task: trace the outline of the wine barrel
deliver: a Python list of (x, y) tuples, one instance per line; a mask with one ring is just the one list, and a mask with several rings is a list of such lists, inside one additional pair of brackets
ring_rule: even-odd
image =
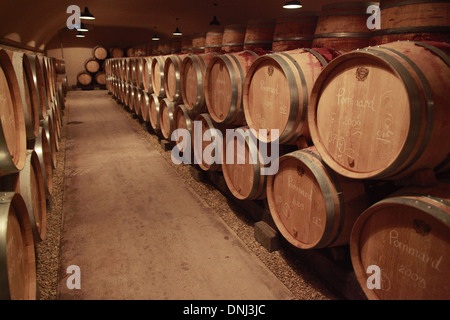
[(273, 39), (276, 23), (276, 19), (265, 19), (263, 20), (254, 20), (248, 21), (244, 41), (244, 50), (254, 50), (259, 48), (265, 50), (271, 50), (272, 48)]
[(126, 57), (133, 57), (135, 56), (134, 49), (133, 47), (130, 47), (126, 49)]
[(134, 113), (138, 116), (140, 116), (141, 112), (141, 92), (139, 88), (135, 86), (133, 86), (134, 96), (133, 109)]
[(86, 60), (84, 65), (86, 71), (93, 74), (97, 73), (100, 69), (100, 64), (97, 60), (93, 58), (90, 58)]
[(217, 26), (211, 26), (206, 34), (205, 43), (205, 53), (214, 52), (220, 52), (221, 50), (224, 30), (223, 27)]
[(160, 132), (161, 128), (160, 123), (160, 115), (159, 117), (160, 111), (160, 103), (162, 99), (157, 96), (157, 95), (153, 93), (149, 96), (150, 100), (149, 114), (150, 124), (151, 126), (155, 132)]
[(44, 119), (47, 115), (47, 102), (44, 82), (42, 70), (39, 59), (36, 55), (30, 54), (26, 54), (24, 57), (26, 70), (28, 70), (32, 80), (32, 85), (30, 85), (30, 90), (32, 99), (32, 103), (37, 104), (38, 108), (39, 116), (39, 120)]
[(58, 74), (64, 74), (66, 73), (65, 62), (64, 60), (56, 59), (54, 60), (54, 64), (55, 72)]
[(370, 5), (378, 5), (378, 2), (341, 2), (328, 4), (323, 6), (317, 23), (312, 47), (328, 48), (347, 52), (368, 46), (371, 35), (371, 31), (367, 26), (367, 21), (370, 16), (366, 11)]
[(225, 124), (244, 125), (245, 121), (242, 103), (243, 97), (243, 89), (245, 77), (250, 67), (259, 55), (252, 51), (247, 50), (236, 53), (231, 53), (215, 56), (209, 63), (205, 75), (204, 91), (207, 108), (209, 113), (215, 122)]
[[(363, 291), (370, 300), (446, 300), (450, 299), (450, 279), (445, 272), (449, 269), (450, 245), (450, 186), (449, 182), (440, 182), (437, 186), (430, 188), (407, 188), (395, 193), (389, 197), (376, 203), (362, 213), (355, 223), (351, 236), (350, 245), (351, 260), (358, 280)], [(369, 266), (377, 266), (381, 271), (380, 288), (368, 289), (368, 282), (374, 283), (367, 278), (374, 273), (367, 271)]]
[(192, 114), (198, 114), (206, 109), (205, 97), (203, 85), (205, 72), (208, 64), (211, 59), (219, 54), (213, 52), (204, 54), (187, 56), (183, 61), (181, 69), (181, 92), (183, 103)]
[(330, 168), (325, 165), (314, 147), (310, 147), (283, 155), (279, 160), (279, 171), (274, 175), (268, 177), (267, 188), (267, 198), (272, 217), (279, 231), (288, 242), (301, 249), (313, 249), (345, 245), (349, 243), (352, 226), (360, 214), (370, 206), (363, 182), (346, 178), (335, 174)]
[(311, 48), (312, 43), (318, 18), (318, 13), (314, 12), (302, 12), (304, 13), (289, 16), (279, 17), (276, 21), (276, 25), (274, 31), (272, 47), (272, 51), (277, 52), (292, 50), (300, 48)]
[(122, 48), (118, 47), (114, 47), (110, 49), (110, 54), (112, 58), (120, 58), (124, 57), (124, 50)]
[[(178, 146), (180, 152), (185, 152), (185, 145), (191, 153), (193, 148), (193, 126), (194, 128), (193, 120), (190, 115), (187, 108), (181, 104), (177, 106), (176, 105), (173, 115), (174, 140)], [(189, 141), (183, 141), (184, 137), (180, 136), (176, 130), (179, 129), (187, 130), (189, 134)]]
[(2, 101), (0, 104), (0, 154), (3, 154), (0, 158), (0, 177), (6, 175), (22, 170), (25, 164), (26, 154), (26, 132), (24, 112), (21, 96), (20, 89), (14, 68), (7, 51), (0, 48), (0, 97), (2, 97)]
[(181, 53), (184, 54), (188, 54), (192, 53), (192, 47), (193, 35), (185, 35), (187, 36), (183, 36), (181, 44)]
[(57, 142), (56, 140), (54, 127), (51, 112), (51, 110), (47, 110), (49, 111), (47, 115), (46, 119), (42, 120), (40, 126), (44, 128), (46, 136), (48, 143), (51, 159), (52, 168), (54, 169), (56, 168), (57, 160), (56, 156), (57, 156), (56, 146)]
[(171, 39), (171, 49), (170, 54), (179, 54), (181, 53), (182, 45), (182, 37), (180, 36), (173, 36)]
[(98, 85), (105, 86), (106, 84), (106, 76), (105, 72), (101, 71), (95, 74), (95, 81)]
[(51, 198), (53, 191), (53, 174), (52, 157), (50, 147), (45, 129), (42, 125), (39, 129), (39, 134), (37, 138), (34, 146), (34, 150), (38, 157), (41, 171), (43, 179), (44, 187), (47, 197)]
[[(205, 171), (219, 171), (222, 169), (223, 155), (223, 150), (224, 132), (218, 124), (214, 122), (214, 121), (208, 113), (201, 113), (195, 119), (195, 124), (193, 127), (192, 136), (192, 140), (194, 152), (195, 163), (198, 164), (201, 169)], [(204, 152), (208, 147), (208, 151), (212, 151), (208, 154)], [(221, 159), (221, 161), (212, 161), (215, 159)], [(202, 123), (199, 126), (198, 122)]]
[[(450, 132), (450, 115), (446, 110), (448, 105), (447, 92), (450, 85), (450, 59), (441, 49), (426, 43), (404, 41), (392, 43), (344, 54), (331, 62), (320, 74), (311, 92), (308, 119), (312, 139), (324, 160), (331, 168), (340, 174), (354, 179), (398, 179), (410, 177), (415, 171), (425, 168), (433, 168), (441, 163), (450, 152), (450, 140), (441, 138)], [(444, 48), (450, 48), (449, 44), (442, 44)]]
[(157, 56), (152, 58), (151, 69), (151, 77), (153, 92), (159, 96), (159, 97), (163, 98), (166, 96), (164, 82), (164, 67), (167, 56)]
[[(297, 139), (301, 136), (309, 140), (309, 133), (306, 116), (310, 93), (315, 80), (329, 61), (339, 54), (337, 51), (324, 49), (298, 49), (279, 53), (268, 54), (258, 58), (250, 68), (245, 79), (243, 101), (245, 116), (248, 126), (256, 130), (259, 138), (266, 142), (278, 140), (277, 135), (274, 129), (278, 130), (280, 144), (296, 144)], [(267, 139), (259, 135), (259, 129), (266, 129), (268, 134)]]
[(135, 72), (136, 86), (141, 89), (145, 88), (144, 87), (143, 77), (144, 73), (144, 58), (136, 58), (135, 63)]
[[(54, 149), (56, 154), (59, 151), (60, 147), (59, 143), (60, 139), (60, 128), (58, 122), (58, 113), (57, 115), (55, 104), (53, 103), (51, 107), (52, 108), (48, 110), (49, 121), (51, 121), (53, 127), (54, 141)], [(55, 168), (56, 166), (56, 161), (55, 163)]]
[(31, 225), (26, 206), (22, 197), (19, 193), (9, 192), (5, 192), (0, 195), (0, 254), (0, 271), (0, 299), (5, 300), (35, 300), (37, 291), (36, 264), (35, 250)]
[(164, 86), (166, 95), (169, 100), (174, 102), (178, 102), (182, 99), (181, 94), (181, 68), (183, 60), (189, 55), (187, 54), (182, 54), (178, 55), (169, 55), (165, 61), (164, 68)]
[(77, 74), (77, 81), (79, 85), (83, 85), (86, 86), (92, 84), (93, 80), (93, 79), (92, 75), (88, 72), (84, 71), (82, 71)]
[(23, 107), (25, 125), (26, 129), (26, 136), (28, 141), (33, 142), (36, 138), (38, 133), (39, 121), (39, 115), (38, 106), (32, 98), (30, 89), (33, 84), (32, 81), (32, 75), (28, 60), (24, 58), (24, 53), (18, 52), (11, 52), (10, 55), (11, 61), (16, 75)]
[(47, 57), (43, 56), (38, 56), (39, 61), (39, 65), (41, 68), (41, 72), (43, 76), (43, 82), (45, 94), (46, 102), (46, 108), (49, 109), (51, 103), (53, 98), (51, 90), (51, 83), (50, 85), (51, 80), (49, 74), (49, 72), (47, 66)]
[(142, 78), (143, 86), (144, 90), (148, 92), (149, 93), (153, 93), (153, 89), (151, 75), (152, 73), (151, 68), (152, 62), (152, 58), (146, 57), (145, 59), (144, 57), (143, 65)]
[(174, 131), (174, 111), (177, 105), (173, 102), (169, 101), (169, 99), (165, 98), (164, 98), (160, 101), (159, 114), (159, 120), (161, 132), (164, 138), (170, 141), (171, 139), (172, 132)]
[(226, 25), (224, 30), (221, 50), (227, 52), (238, 52), (243, 50), (246, 31), (246, 25)]
[[(260, 147), (263, 143), (259, 141), (259, 146), (257, 139), (247, 127), (244, 127), (234, 130), (234, 135), (229, 136), (233, 138), (224, 138), (224, 146), (222, 170), (227, 185), (229, 190), (237, 199), (244, 200), (266, 199), (266, 191), (267, 175), (262, 175), (262, 170), (265, 166), (262, 161), (265, 155), (260, 154)], [(269, 145), (264, 149), (268, 150)]]
[(26, 205), (31, 225), (34, 240), (35, 244), (46, 239), (47, 221), (46, 215), (47, 213), (46, 198), (46, 193), (45, 193), (43, 177), (37, 153), (32, 150), (27, 150), (27, 157), (25, 167), (20, 173), (20, 193)]
[(374, 32), (371, 41), (371, 45), (378, 45), (396, 41), (402, 41), (406, 40), (417, 41), (429, 41), (450, 42), (450, 4), (448, 1), (424, 0), (408, 1), (396, 0), (380, 0), (381, 16), (381, 29)]
[(108, 56), (108, 50), (101, 46), (97, 45), (97, 46), (93, 48), (93, 57), (96, 59), (101, 61), (106, 59)]
[(195, 54), (204, 54), (205, 52), (206, 34), (204, 33), (196, 33), (193, 35), (192, 42), (192, 53)]
[(144, 90), (140, 89), (140, 109), (140, 114), (144, 122), (149, 122), (149, 118), (150, 98), (150, 94)]

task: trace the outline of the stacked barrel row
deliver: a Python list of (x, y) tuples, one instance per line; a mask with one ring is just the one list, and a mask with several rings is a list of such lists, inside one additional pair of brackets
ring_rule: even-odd
[[(234, 51), (224, 44), (224, 32), (220, 49), (210, 41), (209, 52), (204, 52), (114, 60), (109, 60), (109, 89), (116, 98), (147, 122), (164, 138), (177, 140), (178, 144), (195, 151), (195, 156), (213, 153), (212, 158), (226, 159), (228, 150), (238, 151), (241, 145), (245, 154), (231, 154), (234, 163), (205, 163), (201, 158), (197, 161), (203, 170), (222, 170), (229, 189), (237, 199), (267, 199), (274, 222), (281, 234), (293, 245), (302, 249), (313, 249), (350, 244), (355, 271), (363, 289), (370, 299), (412, 299), (449, 298), (449, 280), (441, 271), (448, 267), (449, 235), (448, 221), (450, 193), (449, 184), (434, 178), (449, 171), (449, 140), (438, 139), (450, 133), (445, 90), (450, 84), (448, 43), (398, 42), (364, 48), (360, 41), (370, 41), (370, 36), (348, 37), (339, 41), (330, 36), (329, 48), (307, 47), (269, 52), (262, 37), (250, 38), (247, 26), (241, 43), (233, 41)], [(373, 291), (367, 288), (367, 268), (370, 264), (380, 266), (382, 271), (382, 289)], [(267, 152), (275, 141), (280, 143), (277, 174), (265, 175)], [(202, 141), (188, 145), (171, 136), (176, 128), (186, 128), (195, 135), (194, 129), (201, 130)], [(223, 149), (218, 147), (220, 133), (225, 138), (225, 129), (243, 128), (237, 135), (246, 138), (223, 142)], [(367, 3), (351, 9), (351, 16), (356, 12), (367, 21)], [(326, 36), (312, 38), (319, 47)], [(310, 19), (293, 20), (298, 27)], [(409, 4), (405, 4), (400, 14), (406, 15)], [(343, 15), (341, 11), (339, 15), (322, 14), (320, 18)], [(338, 11), (349, 4), (341, 4), (334, 7)], [(201, 121), (202, 126), (194, 127), (193, 120)], [(399, 188), (408, 184), (422, 187)], [(323, 26), (319, 19), (315, 31)], [(196, 48), (202, 50), (201, 42)]]
[(36, 277), (36, 255), (35, 246), (46, 238), (46, 226), (48, 207), (52, 197), (52, 178), (61, 135), (62, 116), (65, 100), (64, 84), (59, 74), (64, 75), (64, 61), (35, 54), (0, 49), (0, 114), (1, 118), (0, 129), (0, 146), (1, 150), (0, 165), (0, 283), (0, 299), (36, 299), (38, 292)]
[[(105, 68), (105, 61), (109, 56), (111, 54), (120, 55), (120, 48), (113, 48), (110, 53), (108, 50), (101, 46), (97, 46), (93, 48), (92, 57), (87, 59), (84, 64), (84, 70), (77, 74), (77, 85), (80, 87), (85, 88), (96, 84), (102, 87), (106, 86), (106, 75), (104, 70)], [(123, 56), (123, 50), (122, 53)]]

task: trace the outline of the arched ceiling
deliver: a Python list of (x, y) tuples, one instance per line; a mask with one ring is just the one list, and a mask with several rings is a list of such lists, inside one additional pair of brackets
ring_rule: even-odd
[(96, 19), (93, 23), (93, 27), (114, 27), (131, 28), (148, 29), (149, 37), (153, 34), (155, 25), (157, 33), (164, 38), (168, 38), (178, 25), (184, 34), (190, 34), (198, 32), (206, 32), (214, 14), (223, 26), (230, 24), (243, 24), (252, 19), (276, 18), (288, 14), (304, 11), (319, 11), (324, 4), (335, 2), (343, 2), (338, 0), (302, 0), (303, 8), (298, 10), (286, 10), (281, 7), (287, 0), (88, 0), (79, 1), (67, 0), (0, 0), (0, 38), (7, 38), (36, 48), (45, 49), (46, 44), (57, 35), (58, 31), (66, 29), (66, 21), (70, 14), (66, 13), (67, 6), (74, 4), (78, 5), (83, 12), (85, 6), (89, 6), (89, 11), (95, 15)]

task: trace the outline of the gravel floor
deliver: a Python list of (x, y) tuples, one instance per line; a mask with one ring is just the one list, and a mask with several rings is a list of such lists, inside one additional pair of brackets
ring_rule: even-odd
[[(198, 182), (192, 177), (189, 165), (175, 165), (171, 160), (170, 151), (164, 152), (161, 147), (157, 136), (146, 130), (145, 125), (118, 104), (116, 106), (120, 109), (127, 121), (166, 159), (184, 180), (194, 193), (215, 211), (229, 226), (236, 234), (286, 286), (298, 300), (332, 300), (341, 299), (338, 294), (329, 290), (327, 285), (319, 278), (315, 276), (308, 266), (301, 261), (292, 251), (283, 249), (270, 253), (254, 239), (254, 222), (240, 209), (225, 197), (222, 193), (209, 183)], [(47, 238), (37, 246), (37, 269), (41, 300), (57, 300), (57, 292), (61, 233), (62, 225), (65, 149), (67, 126), (67, 114), (70, 110), (70, 98), (66, 106), (61, 133), (60, 149), (57, 155), (57, 167), (54, 173), (54, 180), (53, 199), (47, 219)]]

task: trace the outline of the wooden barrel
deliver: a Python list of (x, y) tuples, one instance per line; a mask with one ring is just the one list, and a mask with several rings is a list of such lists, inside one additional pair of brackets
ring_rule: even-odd
[(205, 97), (203, 85), (204, 81), (204, 77), (208, 63), (218, 53), (212, 52), (204, 54), (187, 56), (183, 61), (181, 69), (181, 92), (183, 103), (192, 114), (198, 114), (206, 109)]
[[(268, 54), (258, 58), (250, 68), (245, 79), (243, 101), (245, 116), (248, 126), (258, 131), (258, 138), (265, 142), (277, 140), (277, 135), (274, 129), (278, 129), (279, 143), (284, 144), (295, 144), (299, 136), (309, 140), (309, 133), (306, 116), (310, 93), (315, 80), (329, 61), (340, 53), (325, 49), (298, 49), (279, 53)], [(259, 135), (259, 129), (266, 129), (268, 134), (267, 139)]]
[(368, 46), (372, 31), (367, 26), (367, 21), (370, 16), (366, 11), (370, 5), (378, 5), (378, 2), (342, 2), (328, 4), (323, 6), (317, 24), (312, 47), (328, 48), (347, 52)]
[[(193, 120), (187, 109), (184, 105), (180, 104), (180, 105), (176, 106), (173, 115), (174, 140), (179, 148), (177, 149), (181, 152), (185, 153), (185, 146), (191, 153), (193, 148), (193, 126), (194, 128)], [(183, 141), (184, 137), (180, 136), (176, 130), (181, 129), (189, 131), (189, 141)], [(191, 158), (188, 159), (191, 161)]]
[(133, 109), (134, 113), (138, 116), (140, 116), (141, 112), (141, 92), (139, 88), (135, 86), (133, 86), (134, 96)]
[[(341, 56), (332, 61), (320, 74), (311, 93), (308, 115), (309, 127), (313, 142), (326, 163), (339, 174), (355, 179), (394, 179), (407, 178), (418, 169), (433, 168), (441, 163), (450, 152), (450, 140), (441, 138), (450, 132), (450, 115), (446, 110), (448, 105), (447, 92), (450, 85), (450, 59), (441, 49), (424, 43), (404, 41), (392, 43), (353, 52)], [(450, 48), (449, 44), (442, 44), (443, 48)]]
[(152, 71), (151, 73), (152, 58), (146, 57), (145, 57), (143, 62), (142, 77), (143, 86), (144, 90), (148, 92), (149, 93), (153, 93), (153, 89), (151, 77)]
[(182, 45), (182, 37), (180, 36), (173, 36), (171, 39), (171, 49), (170, 54), (177, 54), (181, 53)]
[[(203, 171), (220, 171), (222, 168), (223, 156), (223, 150), (224, 132), (218, 124), (214, 122), (214, 121), (208, 113), (201, 113), (195, 119), (195, 124), (193, 127), (192, 135), (193, 139), (192, 141), (193, 145), (195, 162)], [(222, 159), (221, 161), (212, 161), (216, 159)]]
[(160, 123), (160, 116), (159, 118), (160, 110), (160, 103), (162, 99), (157, 96), (157, 95), (153, 93), (148, 97), (150, 98), (149, 113), (150, 124), (154, 131), (156, 132), (160, 132), (161, 128)]
[(101, 46), (97, 45), (97, 46), (93, 48), (93, 57), (98, 60), (105, 60), (108, 56), (108, 50)]
[(84, 65), (86, 71), (91, 73), (93, 74), (97, 73), (100, 69), (100, 64), (97, 60), (93, 58), (90, 58), (86, 60)]
[(17, 79), (23, 108), (27, 140), (32, 142), (37, 138), (39, 123), (39, 114), (37, 101), (33, 101), (31, 89), (33, 84), (32, 79), (32, 75), (28, 60), (24, 58), (24, 53), (18, 52), (11, 52), (10, 56)]
[(206, 34), (205, 43), (205, 53), (214, 52), (219, 52), (221, 51), (223, 36), (224, 31), (223, 27), (217, 26), (211, 26)]
[[(260, 154), (259, 146), (261, 146), (262, 142), (258, 142), (256, 138), (246, 126), (235, 130), (232, 138), (228, 138), (224, 137), (224, 148), (222, 169), (225, 180), (229, 190), (237, 199), (244, 200), (266, 199), (266, 191), (267, 175), (262, 175), (262, 170), (265, 166), (262, 161), (264, 155)], [(269, 146), (265, 146), (267, 151)]]
[(40, 120), (44, 119), (47, 115), (47, 102), (44, 81), (42, 71), (39, 60), (37, 56), (32, 54), (25, 54), (24, 57), (24, 64), (28, 74), (31, 75), (32, 83), (30, 86), (30, 90), (32, 102), (38, 106), (39, 118)]
[(133, 57), (135, 56), (134, 49), (133, 47), (130, 47), (126, 49), (126, 57)]
[(172, 132), (174, 131), (174, 111), (177, 105), (166, 98), (164, 98), (160, 101), (159, 114), (159, 120), (161, 132), (164, 138), (170, 141), (171, 139)]
[(93, 83), (93, 79), (92, 75), (88, 72), (84, 71), (82, 71), (77, 74), (77, 80), (78, 84), (83, 85), (85, 86), (90, 85)]
[(5, 192), (0, 194), (0, 261), (0, 299), (5, 300), (35, 300), (37, 291), (36, 266), (35, 250), (31, 225), (26, 206), (22, 197), (19, 193), (9, 192)]
[(192, 42), (192, 53), (195, 54), (204, 54), (205, 52), (206, 34), (204, 33), (196, 33), (193, 35)]
[(3, 100), (0, 104), (0, 154), (3, 154), (0, 158), (0, 176), (6, 175), (20, 171), (25, 166), (26, 152), (26, 132), (25, 121), (20, 89), (14, 68), (7, 51), (0, 49), (0, 96)]
[(374, 32), (371, 41), (371, 45), (378, 45), (396, 41), (402, 41), (406, 40), (417, 41), (431, 41), (450, 42), (450, 4), (448, 1), (424, 0), (409, 1), (395, 0), (380, 0), (381, 16), (381, 29)]
[(157, 56), (152, 58), (151, 71), (151, 76), (153, 92), (159, 96), (159, 97), (163, 98), (166, 96), (164, 82), (164, 67), (167, 56)]
[(46, 214), (47, 216), (46, 195), (44, 185), (44, 178), (41, 169), (38, 156), (36, 152), (32, 150), (27, 150), (27, 157), (25, 167), (20, 173), (20, 184), (19, 182), (20, 193), (26, 205), (31, 225), (34, 241), (36, 243), (45, 240), (46, 236), (47, 222)]
[(143, 77), (144, 73), (144, 58), (136, 58), (135, 63), (135, 72), (136, 86), (141, 89), (145, 88), (144, 87)]
[(272, 51), (277, 52), (292, 50), (300, 48), (311, 48), (312, 43), (318, 18), (318, 13), (314, 12), (304, 12), (299, 14), (280, 17), (277, 19), (273, 37)]
[(140, 114), (141, 116), (143, 121), (145, 122), (149, 122), (149, 118), (150, 98), (150, 94), (144, 90), (140, 89), (140, 109), (141, 107)]
[(245, 121), (243, 106), (243, 92), (245, 76), (253, 63), (261, 54), (246, 50), (238, 53), (230, 53), (214, 57), (209, 63), (205, 75), (205, 80), (204, 87), (206, 103), (209, 113), (214, 121), (221, 124), (244, 125)]
[(361, 213), (368, 208), (369, 204), (364, 185), (360, 180), (353, 180), (337, 175), (325, 165), (314, 147), (306, 148), (282, 156), (279, 160), (279, 171), (274, 175), (268, 177), (267, 188), (267, 198), (272, 217), (279, 231), (288, 242), (301, 249), (313, 249), (336, 246), (347, 245), (350, 239), (350, 235), (353, 224)]
[(56, 59), (54, 61), (55, 72), (58, 74), (64, 74), (66, 73), (65, 62), (64, 60)]
[(39, 160), (40, 167), (42, 174), (45, 192), (47, 197), (50, 198), (53, 192), (53, 174), (52, 157), (50, 147), (45, 129), (42, 125), (39, 129), (39, 134), (37, 138), (34, 146), (34, 150)]
[(56, 148), (57, 143), (55, 135), (55, 131), (53, 123), (52, 114), (51, 116), (51, 111), (50, 109), (47, 116), (45, 120), (41, 120), (41, 126), (44, 128), (46, 136), (48, 143), (51, 159), (52, 167), (54, 169), (56, 168), (57, 160), (56, 155), (57, 157), (57, 150), (56, 152), (57, 146)]
[(221, 50), (227, 52), (238, 52), (244, 50), (244, 43), (246, 31), (246, 25), (226, 25), (224, 30)]
[(138, 58), (129, 58), (128, 61), (128, 67), (127, 72), (128, 82), (133, 85), (136, 85), (136, 59)]
[(43, 82), (45, 90), (46, 104), (47, 109), (48, 109), (52, 101), (53, 97), (51, 89), (51, 78), (49, 73), (48, 66), (47, 57), (43, 56), (38, 56), (39, 62), (39, 64), (41, 68), (41, 72), (43, 76)]
[(126, 106), (127, 106), (130, 112), (134, 112), (135, 104), (135, 92), (134, 88), (135, 88), (132, 84), (128, 84), (128, 89), (127, 102)]
[(187, 54), (192, 53), (192, 47), (193, 35), (186, 35), (184, 36), (183, 36), (181, 44), (181, 53), (183, 54)]
[(124, 57), (124, 50), (122, 48), (118, 47), (114, 47), (110, 49), (110, 54), (112, 58), (120, 58)]
[(95, 81), (98, 85), (105, 86), (106, 84), (106, 76), (105, 72), (101, 71), (95, 74)]
[(259, 48), (265, 50), (271, 50), (272, 48), (273, 37), (275, 29), (276, 23), (276, 19), (265, 19), (263, 20), (252, 20), (247, 23), (246, 31), (244, 41), (244, 50), (254, 50)]
[[(55, 104), (52, 104), (51, 109), (48, 110), (49, 121), (51, 121), (53, 127), (54, 141), (54, 149), (56, 154), (59, 151), (60, 147), (59, 143), (60, 139), (60, 127), (58, 121), (58, 115), (56, 109), (57, 111)], [(56, 166), (56, 161), (55, 163), (55, 168)]]
[(181, 68), (183, 60), (189, 55), (187, 54), (182, 54), (178, 55), (169, 55), (165, 61), (164, 70), (164, 85), (166, 96), (170, 101), (178, 102), (182, 99), (181, 94)]
[[(373, 205), (365, 211), (357, 220), (352, 231), (350, 245), (351, 260), (358, 280), (366, 296), (372, 300), (450, 300), (450, 279), (445, 272), (449, 269), (450, 245), (450, 183), (441, 181), (436, 187), (416, 189), (410, 188), (404, 189)], [(373, 265), (378, 266), (381, 271), (381, 288), (375, 288), (371, 290), (367, 287), (368, 278), (373, 272), (368, 273), (367, 268)]]

